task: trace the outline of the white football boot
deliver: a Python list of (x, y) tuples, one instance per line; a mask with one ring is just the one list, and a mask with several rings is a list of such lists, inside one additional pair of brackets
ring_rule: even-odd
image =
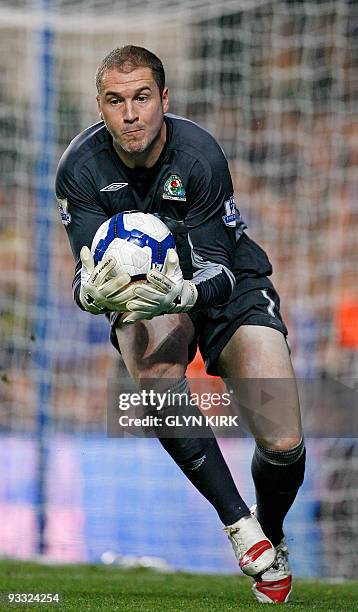
[(253, 577), (258, 576), (265, 572), (272, 566), (275, 561), (276, 555), (275, 549), (263, 532), (259, 523), (255, 516), (245, 516), (232, 525), (224, 528), (230, 540), (241, 570), (247, 575)]
[[(289, 554), (287, 544), (284, 536), (276, 549), (276, 558), (274, 563), (271, 568), (264, 572), (254, 583), (252, 587), (253, 592), (257, 600), (262, 603), (287, 603), (292, 589), (292, 574), (288, 559)], [(256, 504), (250, 510), (254, 517), (256, 512)]]

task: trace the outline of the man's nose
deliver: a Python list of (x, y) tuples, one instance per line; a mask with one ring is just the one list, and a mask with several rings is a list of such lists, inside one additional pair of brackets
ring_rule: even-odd
[(136, 121), (138, 118), (138, 116), (131, 102), (127, 102), (125, 105), (124, 112), (124, 121), (132, 123)]

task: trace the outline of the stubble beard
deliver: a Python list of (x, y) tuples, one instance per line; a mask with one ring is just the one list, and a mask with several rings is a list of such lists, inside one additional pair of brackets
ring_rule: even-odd
[(128, 154), (138, 154), (143, 153), (151, 147), (151, 142), (147, 142), (145, 138), (142, 142), (138, 141), (138, 142), (127, 143), (123, 137), (121, 140), (115, 140), (115, 145), (121, 149)]
[(160, 126), (156, 133), (150, 137), (145, 137), (142, 142), (135, 142), (131, 144), (125, 142), (125, 138), (116, 138), (114, 134), (112, 134), (115, 149), (123, 150), (126, 154), (136, 156), (145, 153), (149, 153), (154, 147), (156, 143), (160, 138), (162, 126)]

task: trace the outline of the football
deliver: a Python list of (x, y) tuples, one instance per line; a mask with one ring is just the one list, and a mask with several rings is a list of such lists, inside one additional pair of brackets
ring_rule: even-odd
[[(126, 211), (115, 215), (103, 223), (97, 231), (92, 242), (91, 249), (96, 265), (101, 261), (105, 254), (113, 256), (117, 263), (114, 272), (118, 273), (125, 270), (130, 276), (132, 282), (145, 281), (147, 273), (154, 268), (162, 272), (168, 249), (176, 249), (174, 237), (168, 227), (158, 218), (152, 214), (133, 211)], [(182, 274), (179, 265), (174, 275), (176, 282), (182, 282)]]

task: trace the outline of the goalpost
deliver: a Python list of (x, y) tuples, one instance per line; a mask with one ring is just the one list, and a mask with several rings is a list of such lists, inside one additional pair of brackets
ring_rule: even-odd
[[(283, 313), (289, 328), (295, 366), (298, 377), (354, 377), (358, 359), (358, 298), (356, 275), (358, 260), (357, 155), (357, 75), (358, 47), (353, 2), (346, 1), (190, 0), (89, 0), (2, 0), (0, 4), (0, 162), (1, 247), (3, 258), (0, 304), (2, 410), (0, 414), (4, 455), (10, 468), (5, 480), (16, 495), (4, 493), (0, 500), (7, 526), (0, 538), (0, 554), (28, 557), (42, 551), (63, 559), (94, 560), (117, 542), (137, 555), (127, 527), (116, 527), (119, 515), (126, 526), (136, 499), (134, 490), (142, 488), (149, 500), (159, 484), (147, 466), (149, 457), (160, 474), (170, 474), (173, 506), (177, 495), (185, 495), (205, 516), (198, 538), (205, 554), (211, 556), (203, 568), (215, 571), (231, 567), (229, 559), (213, 551), (215, 539), (213, 514), (195, 500), (151, 441), (127, 441), (121, 446), (103, 436), (108, 378), (117, 376), (118, 361), (108, 342), (106, 323), (79, 311), (73, 304), (70, 289), (73, 271), (72, 256), (52, 197), (54, 165), (73, 136), (98, 119), (95, 101), (94, 72), (100, 60), (113, 47), (131, 43), (148, 47), (164, 60), (171, 94), (171, 111), (200, 123), (217, 137), (229, 160), (239, 207), (248, 225), (248, 233), (267, 249), (275, 269), (274, 280), (282, 299)], [(336, 507), (329, 490), (331, 480), (348, 500), (357, 470), (355, 443), (342, 440), (338, 445), (322, 440), (313, 448), (313, 470), (301, 495), (308, 509), (305, 518), (294, 512), (290, 525), (297, 540), (312, 513), (311, 531), (319, 543), (313, 551), (321, 572), (333, 576), (335, 551), (326, 544), (332, 533), (353, 541), (354, 504)], [(250, 443), (244, 440), (236, 444), (224, 440), (223, 449), (242, 483), (241, 461), (247, 472)], [(184, 568), (194, 568), (192, 556), (184, 554), (169, 525), (165, 536)], [(98, 463), (108, 469), (108, 488), (101, 488), (107, 506), (98, 508), (95, 491), (101, 481)], [(119, 456), (129, 472), (118, 476), (115, 457)], [(322, 481), (313, 471), (324, 460), (327, 469)], [(349, 567), (357, 567), (357, 554), (351, 546)], [(102, 532), (102, 519), (112, 526), (106, 536)], [(21, 538), (15, 534), (18, 521), (24, 525)], [(342, 566), (335, 571), (346, 577), (350, 570)], [(23, 456), (27, 487), (20, 474)], [(252, 495), (251, 483), (244, 481), (242, 486)], [(314, 511), (321, 512), (321, 522), (314, 522)], [(165, 554), (165, 541), (155, 552)], [(151, 519), (160, 522), (160, 509)], [(181, 509), (177, 521), (188, 517)], [(182, 525), (182, 541), (188, 535)]]

